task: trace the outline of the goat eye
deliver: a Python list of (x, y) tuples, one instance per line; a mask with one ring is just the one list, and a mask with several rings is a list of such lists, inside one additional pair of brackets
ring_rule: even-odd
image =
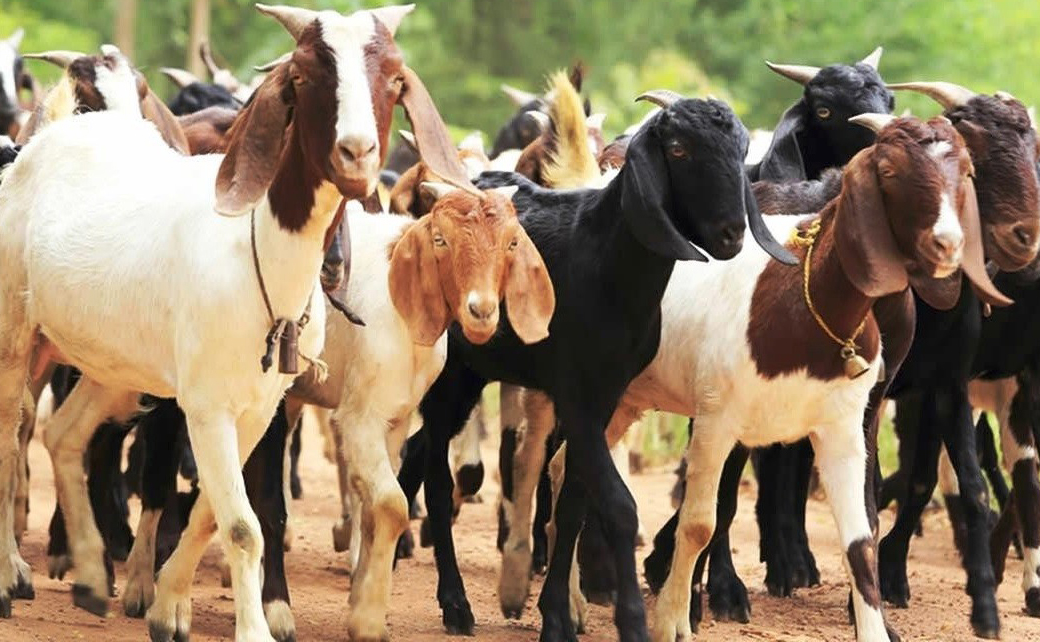
[(829, 119), (831, 115), (831, 110), (826, 107), (820, 107), (816, 109), (816, 113), (819, 118), (823, 120)]
[(404, 77), (401, 75), (397, 75), (390, 80), (389, 84), (391, 89), (399, 90), (403, 87), (404, 83)]
[(517, 238), (513, 238), (510, 242), (510, 243), (507, 249), (511, 251), (514, 250), (518, 247), (518, 240)]
[(436, 247), (446, 247), (447, 243), (441, 234), (435, 233), (433, 236), (433, 242)]
[(678, 159), (685, 159), (687, 156), (687, 152), (679, 142), (673, 142), (668, 145), (668, 152), (673, 158)]

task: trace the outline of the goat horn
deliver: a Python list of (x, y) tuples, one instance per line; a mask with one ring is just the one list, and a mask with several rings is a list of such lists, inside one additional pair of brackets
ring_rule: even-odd
[(194, 83), (201, 82), (200, 79), (190, 72), (184, 69), (168, 67), (162, 67), (159, 71), (168, 78), (176, 85), (182, 89)]
[(120, 49), (115, 45), (106, 43), (99, 46), (99, 48), (103, 56), (122, 56), (124, 57)]
[(536, 110), (529, 110), (524, 114), (533, 120), (534, 120), (541, 130), (547, 130), (551, 123), (550, 117), (546, 113)]
[(483, 136), (480, 131), (473, 131), (461, 140), (458, 146), (459, 150), (467, 150), (484, 154)]
[(199, 54), (201, 59), (211, 76), (215, 76), (220, 70), (212, 56), (212, 51), (208, 42), (204, 40), (199, 47)]
[(284, 63), (290, 60), (294, 52), (289, 52), (274, 60), (262, 65), (254, 66), (254, 70), (260, 73), (268, 73)]
[(24, 36), (24, 29), (19, 26), (6, 40), (7, 44), (17, 51), (20, 46)]
[(878, 134), (883, 128), (897, 118), (893, 114), (869, 113), (869, 112), (850, 117), (848, 121), (863, 126)]
[(497, 193), (503, 196), (508, 200), (512, 200), (512, 199), (515, 194), (519, 189), (519, 186), (515, 185), (506, 185), (504, 186), (496, 187), (489, 190), (490, 191)]
[(371, 14), (389, 30), (391, 36), (395, 35), (398, 28), (404, 17), (414, 10), (416, 4), (406, 4), (404, 5), (394, 5), (375, 8), (367, 10), (367, 13)]
[(524, 91), (506, 84), (503, 84), (499, 86), (503, 92), (508, 96), (517, 107), (523, 106), (538, 99), (536, 94)]
[(906, 90), (915, 91), (927, 95), (947, 109), (963, 105), (978, 94), (957, 84), (941, 81), (934, 82), (912, 82), (888, 84), (888, 88), (894, 90)]
[(420, 188), (423, 192), (432, 197), (435, 201), (440, 199), (453, 191), (458, 190), (455, 186), (445, 183), (433, 181), (425, 181), (420, 184)]
[(995, 93), (995, 97), (1005, 102), (1015, 101), (1016, 99), (1012, 94), (1006, 91), (1000, 90)]
[(23, 58), (43, 60), (64, 69), (71, 65), (73, 61), (82, 57), (86, 57), (86, 54), (80, 52), (65, 50), (53, 50), (45, 52), (24, 54)]
[(660, 89), (645, 92), (636, 98), (634, 102), (645, 101), (650, 102), (664, 109), (671, 107), (676, 102), (683, 99), (682, 95), (670, 90)]
[(881, 57), (883, 53), (883, 46), (879, 46), (873, 50), (873, 51), (860, 61), (860, 64), (864, 64), (876, 70), (878, 69)]
[(399, 135), (405, 144), (409, 146), (414, 152), (418, 153), (418, 146), (414, 136), (412, 132), (405, 130), (398, 130)]
[(810, 82), (820, 71), (819, 67), (800, 65), (778, 64), (766, 60), (766, 65), (773, 71), (778, 74), (788, 78), (804, 86)]
[(304, 30), (318, 18), (318, 12), (313, 10), (281, 5), (267, 5), (256, 3), (257, 10), (278, 20), (295, 40), (299, 40)]

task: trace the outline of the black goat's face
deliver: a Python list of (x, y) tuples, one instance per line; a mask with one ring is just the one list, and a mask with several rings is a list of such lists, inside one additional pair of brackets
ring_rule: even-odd
[(804, 97), (808, 112), (808, 132), (815, 132), (833, 153), (840, 165), (844, 165), (859, 151), (873, 144), (875, 135), (872, 131), (849, 122), (849, 118), (862, 113), (892, 113), (894, 106), (894, 95), (886, 88), (876, 68), (861, 62), (853, 66), (840, 64), (822, 68), (805, 86)]
[(622, 175), (623, 184), (622, 209), (633, 232), (643, 245), (660, 255), (675, 259), (706, 259), (690, 243), (697, 245), (716, 259), (725, 260), (735, 256), (742, 249), (746, 219), (756, 240), (768, 252), (783, 262), (794, 263), (795, 259), (769, 235), (758, 211), (743, 164), (749, 141), (748, 131), (727, 105), (715, 100), (678, 99), (669, 104), (634, 136), (628, 148)]

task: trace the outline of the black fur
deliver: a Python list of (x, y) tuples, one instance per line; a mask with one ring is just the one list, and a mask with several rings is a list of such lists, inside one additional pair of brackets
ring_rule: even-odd
[(195, 82), (183, 88), (172, 98), (168, 104), (170, 111), (176, 116), (188, 115), (209, 107), (218, 106), (238, 110), (243, 106), (226, 88), (215, 84)]

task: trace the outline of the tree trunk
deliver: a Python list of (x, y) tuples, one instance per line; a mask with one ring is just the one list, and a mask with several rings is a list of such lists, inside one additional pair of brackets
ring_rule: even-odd
[(185, 67), (199, 78), (206, 78), (207, 70), (199, 54), (201, 44), (208, 41), (210, 29), (210, 0), (191, 0), (191, 17), (188, 47)]
[(134, 60), (135, 46), (135, 29), (138, 4), (137, 0), (118, 0), (116, 10), (114, 36), (115, 45), (132, 61)]

